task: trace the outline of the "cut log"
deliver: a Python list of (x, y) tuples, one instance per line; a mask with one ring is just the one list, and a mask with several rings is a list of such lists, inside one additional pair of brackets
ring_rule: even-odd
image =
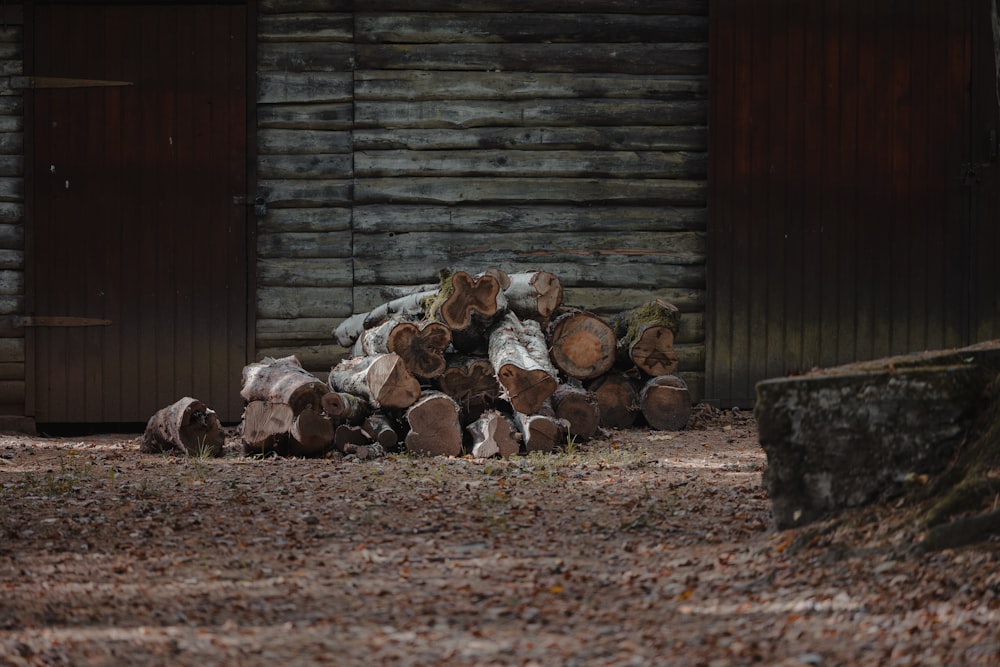
[(334, 448), (340, 452), (349, 453), (353, 453), (355, 447), (366, 446), (373, 441), (363, 432), (360, 426), (346, 424), (342, 424), (336, 427), (334, 435)]
[(450, 355), (447, 359), (447, 368), (437, 379), (438, 388), (458, 402), (468, 414), (479, 414), (485, 407), (493, 405), (500, 394), (501, 388), (497, 381), (494, 368), (489, 360), (461, 355)]
[(379, 443), (386, 451), (392, 451), (396, 449), (401, 440), (401, 428), (395, 421), (386, 415), (381, 413), (376, 413), (367, 418), (361, 426), (362, 433), (373, 441)]
[(382, 355), (345, 359), (331, 369), (328, 381), (331, 389), (366, 397), (373, 407), (406, 408), (413, 404), (420, 394), (420, 384), (406, 368), (401, 358), (395, 352)]
[(215, 412), (198, 399), (185, 397), (158, 411), (149, 419), (140, 443), (140, 451), (146, 453), (175, 452), (192, 456), (221, 456), (223, 452), (225, 437)]
[(484, 331), (496, 321), (499, 316), (506, 311), (507, 303), (499, 281), (495, 275), (485, 274), (474, 277), (463, 271), (442, 275), (442, 285), (438, 295), (427, 304), (427, 317), (442, 322), (452, 330), (452, 343), (457, 350), (467, 352), (477, 349), (483, 341)]
[(646, 374), (653, 377), (672, 374), (678, 369), (678, 356), (674, 350), (674, 338), (679, 328), (681, 314), (677, 307), (665, 301), (658, 299), (643, 306), (625, 312), (613, 318), (612, 324), (619, 340), (618, 345), (619, 356), (627, 359)]
[(426, 291), (416, 292), (389, 301), (366, 313), (361, 313), (353, 315), (342, 322), (333, 330), (332, 335), (337, 344), (349, 349), (353, 346), (364, 330), (373, 328), (390, 319), (407, 320), (420, 320), (425, 318), (425, 303), (438, 295), (438, 289), (434, 288)]
[(535, 413), (541, 405), (557, 388), (557, 372), (550, 362), (544, 337), (539, 324), (532, 320), (521, 321), (512, 313), (508, 313), (490, 330), (489, 343), (489, 357), (498, 381), (503, 388), (502, 397), (509, 401), (516, 411), (528, 414)]
[(558, 277), (551, 273), (544, 271), (531, 271), (522, 273), (510, 274), (509, 279), (509, 286), (504, 290), (509, 309), (521, 319), (531, 319), (545, 321), (562, 305), (563, 287)]
[(600, 414), (598, 402), (595, 396), (582, 388), (569, 384), (560, 384), (549, 400), (556, 418), (565, 420), (569, 425), (569, 434), (584, 440), (594, 437), (598, 433), (600, 426)]
[(588, 380), (605, 374), (613, 367), (616, 358), (617, 340), (612, 327), (593, 313), (577, 309), (565, 309), (549, 324), (549, 342), (552, 359), (556, 366), (570, 377), (582, 380)]
[(551, 452), (566, 445), (569, 423), (551, 416), (537, 414), (533, 415), (526, 415), (522, 413), (515, 413), (514, 417), (523, 438), (524, 449), (528, 452)]
[(479, 458), (487, 458), (499, 455), (502, 459), (515, 455), (519, 452), (521, 435), (511, 418), (496, 410), (489, 410), (465, 428), (471, 436), (472, 443), (471, 450), (472, 456)]
[(601, 426), (605, 428), (628, 428), (634, 425), (640, 412), (638, 381), (624, 374), (612, 371), (594, 380), (586, 386), (592, 392), (597, 400), (600, 412)]
[(352, 350), (353, 356), (371, 356), (393, 352), (399, 355), (410, 372), (416, 377), (426, 379), (434, 378), (442, 374), (447, 366), (443, 351), (452, 343), (452, 332), (444, 323), (427, 320), (417, 322), (389, 320), (371, 329), (365, 330), (358, 338)]
[(648, 425), (657, 430), (669, 430), (673, 431), (682, 429), (687, 425), (691, 411), (691, 401), (687, 385), (681, 378), (672, 375), (654, 377), (649, 380), (640, 393), (640, 403), (641, 411)]
[(261, 361), (249, 364), (242, 370), (242, 383), (241, 396), (248, 402), (261, 400), (271, 403), (283, 403), (289, 405), (296, 415), (310, 406), (318, 412), (321, 408), (322, 398), (329, 390), (326, 384), (304, 369), (295, 355), (277, 359), (267, 358)]
[(405, 413), (405, 418), (409, 426), (409, 431), (406, 436), (405, 443), (407, 450), (413, 454), (428, 455), (459, 456), (462, 452), (462, 429), (459, 417), (460, 408), (452, 398), (442, 392), (430, 390), (423, 393), (420, 397)]
[(359, 423), (371, 413), (371, 406), (365, 399), (346, 392), (331, 391), (322, 397), (322, 407), (324, 412), (333, 419), (342, 420), (354, 423)]
[(282, 403), (270, 403), (266, 401), (257, 400), (249, 403), (244, 410), (242, 424), (242, 440), (244, 452), (248, 454), (264, 454), (273, 451), (283, 451), (286, 446), (287, 437), (295, 418), (291, 407)]
[(333, 444), (334, 432), (332, 422), (318, 411), (309, 408), (303, 411), (296, 416), (289, 432), (288, 452), (290, 455), (307, 457), (320, 456)]

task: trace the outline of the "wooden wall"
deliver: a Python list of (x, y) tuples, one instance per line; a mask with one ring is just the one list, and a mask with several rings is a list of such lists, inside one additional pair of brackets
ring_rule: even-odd
[(271, 211), (259, 224), (257, 336), (260, 355), (299, 350), (319, 372), (341, 351), (329, 346), (329, 329), (352, 311), (364, 311), (394, 295), (399, 286), (433, 282), (442, 267), (478, 271), (495, 265), (509, 271), (542, 268), (557, 274), (567, 287), (566, 302), (608, 314), (661, 296), (686, 311), (678, 345), (685, 374), (700, 397), (703, 384), (706, 234), (707, 0), (670, 0), (654, 4), (608, 0), (566, 3), (431, 2), (367, 1), (351, 13), (349, 3), (270, 0), (259, 4), (258, 174)]

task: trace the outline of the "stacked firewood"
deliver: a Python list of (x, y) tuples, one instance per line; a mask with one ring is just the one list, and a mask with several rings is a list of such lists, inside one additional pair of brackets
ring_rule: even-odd
[(254, 453), (278, 452), (298, 456), (319, 456), (333, 451), (368, 458), (396, 449), (427, 455), (507, 456), (534, 451), (551, 451), (574, 439), (586, 440), (606, 428), (630, 428), (641, 418), (652, 428), (672, 431), (686, 426), (691, 406), (686, 384), (674, 374), (678, 360), (672, 345), (681, 318), (677, 308), (658, 299), (607, 321), (586, 310), (563, 306), (563, 287), (556, 275), (542, 270), (511, 274), (494, 269), (475, 276), (462, 270), (442, 275), (441, 284), (420, 287), (369, 312), (350, 317), (332, 332), (336, 342), (353, 353), (333, 367), (325, 383), (302, 368), (295, 356), (252, 363), (244, 369), (241, 395), (247, 403), (241, 427), (245, 452)]

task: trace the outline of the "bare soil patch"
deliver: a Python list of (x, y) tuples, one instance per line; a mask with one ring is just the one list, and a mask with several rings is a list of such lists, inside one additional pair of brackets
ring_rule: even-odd
[(701, 409), (689, 429), (673, 433), (630, 429), (553, 454), (491, 460), (394, 455), (379, 460), (246, 458), (233, 442), (222, 460), (139, 454), (137, 435), (50, 439), (8, 435), (0, 439), (0, 665), (576, 665), (988, 665), (1000, 660), (1000, 576), (996, 543), (916, 557), (906, 549), (915, 539), (903, 500), (795, 531), (775, 532), (761, 478), (766, 462), (749, 415)]

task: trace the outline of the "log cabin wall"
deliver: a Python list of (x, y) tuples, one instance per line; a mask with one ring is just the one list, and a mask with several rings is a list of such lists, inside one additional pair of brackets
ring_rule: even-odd
[(609, 314), (661, 296), (685, 312), (677, 346), (683, 371), (696, 398), (703, 394), (705, 281), (708, 0), (539, 2), (446, 1), (415, 3), (387, 0), (352, 3), (263, 0), (259, 5), (258, 178), (270, 211), (259, 223), (257, 356), (296, 353), (315, 371), (324, 372), (343, 351), (330, 345), (330, 329), (352, 312), (362, 312), (395, 295), (400, 286), (435, 282), (442, 267), (478, 271), (495, 265), (509, 271), (542, 268), (557, 274), (566, 286), (566, 303)]
[(23, 150), (24, 140), (23, 95), (13, 82), (23, 74), (24, 41), (23, 12), (21, 5), (0, 5), (0, 425), (5, 428), (15, 424), (15, 417), (25, 415), (25, 341), (23, 328), (16, 326), (17, 318), (24, 313), (25, 278)]

